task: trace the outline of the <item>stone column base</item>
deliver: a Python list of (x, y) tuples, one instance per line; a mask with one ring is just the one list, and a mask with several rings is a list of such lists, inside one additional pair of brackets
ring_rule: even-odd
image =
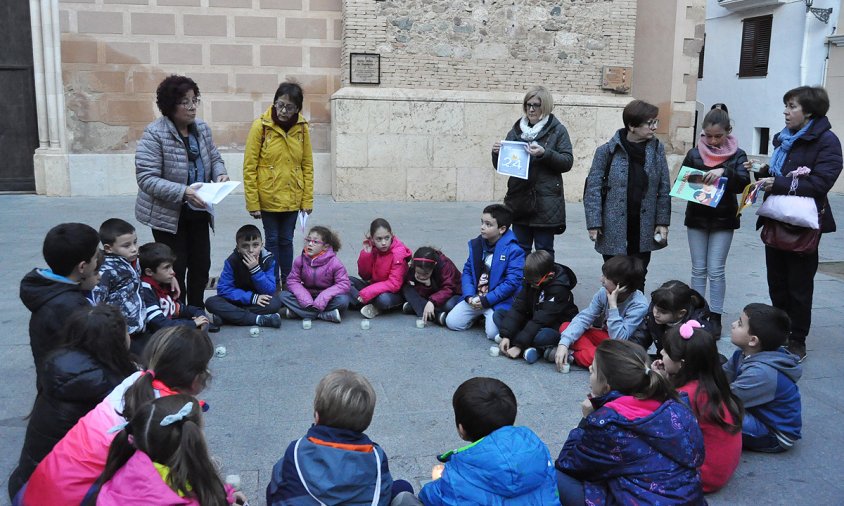
[(68, 156), (64, 149), (58, 148), (39, 148), (35, 150), (34, 159), (34, 173), (36, 193), (40, 195), (57, 196), (65, 196), (70, 195), (70, 190), (69, 165)]

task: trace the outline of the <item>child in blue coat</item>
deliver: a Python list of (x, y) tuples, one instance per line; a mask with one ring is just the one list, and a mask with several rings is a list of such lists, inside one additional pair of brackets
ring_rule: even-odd
[(493, 311), (509, 309), (522, 283), (525, 255), (514, 234), (509, 228), (512, 222), (512, 213), (505, 205), (493, 204), (484, 208), (481, 218), (480, 235), (469, 242), (469, 255), (463, 269), (462, 278), (462, 300), (448, 314), (445, 325), (452, 330), (467, 330), (481, 317), (485, 318), (486, 337), (492, 341), (499, 332), (493, 320)]
[(504, 504), (515, 505), (547, 506), (558, 505), (553, 463), (547, 447), (532, 430), (526, 427), (514, 427), (517, 410), (516, 398), (511, 389), (501, 381), (493, 378), (476, 377), (466, 381), (458, 387), (453, 396), (453, 405), (458, 434), (470, 445), (448, 452), (437, 458), (445, 464), (441, 478), (422, 487), (419, 498), (425, 506), (446, 505), (480, 505), (491, 506)]
[(578, 427), (570, 432), (556, 462), (558, 485), (561, 505), (606, 504), (705, 504), (699, 471), (704, 459), (703, 436), (693, 413), (679, 398), (667, 379), (651, 369), (650, 359), (642, 347), (630, 341), (606, 340), (598, 345), (590, 371), (591, 394), (581, 405), (584, 417)]

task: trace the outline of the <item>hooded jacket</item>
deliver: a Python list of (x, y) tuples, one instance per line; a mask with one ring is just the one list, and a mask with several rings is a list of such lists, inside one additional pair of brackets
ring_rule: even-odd
[(404, 277), (408, 270), (408, 259), (412, 256), (412, 252), (394, 235), (390, 247), (386, 252), (382, 252), (373, 245), (368, 253), (362, 249), (357, 262), (359, 276), (369, 284), (359, 291), (359, 295), (365, 304), (383, 293), (396, 293), (400, 291), (403, 283)]
[(539, 331), (544, 328), (558, 329), (563, 322), (570, 321), (578, 314), (578, 308), (574, 303), (572, 291), (578, 282), (574, 272), (568, 267), (561, 264), (554, 264), (554, 275), (549, 281), (537, 289), (525, 282), (521, 289), (514, 298), (513, 304), (506, 314), (499, 328), (500, 337), (511, 339), (511, 345), (525, 349), (530, 346)]
[(311, 306), (322, 312), (334, 297), (348, 293), (350, 289), (350, 281), (346, 269), (331, 247), (312, 259), (303, 253), (294, 259), (291, 270), (286, 281), (286, 289), (293, 293), (302, 309)]
[[(834, 232), (837, 228), (827, 196), (838, 178), (842, 169), (842, 150), (840, 140), (831, 130), (831, 124), (826, 116), (816, 118), (807, 132), (795, 141), (782, 167), (782, 176), (775, 177), (773, 188), (765, 195), (789, 195), (792, 178), (786, 175), (799, 167), (805, 166), (811, 169), (811, 173), (800, 179), (795, 195), (812, 197), (815, 201), (818, 211), (827, 206), (820, 225), (821, 233)], [(781, 143), (778, 133), (773, 140), (774, 147), (779, 147)], [(767, 218), (760, 217), (757, 221), (756, 229), (762, 226)], [(767, 177), (771, 175), (765, 170), (758, 177)]]
[(29, 327), (30, 343), (36, 370), (38, 388), (40, 389), (41, 370), (43, 361), (49, 352), (57, 348), (62, 342), (61, 330), (70, 315), (78, 308), (90, 306), (90, 303), (79, 288), (79, 284), (65, 277), (56, 275), (47, 269), (32, 269), (20, 282), (20, 299), (31, 312)]
[(26, 433), (18, 465), (9, 480), (15, 487), (15, 493), (27, 481), (38, 464), (79, 420), (99, 403), (123, 380), (124, 376), (116, 371), (107, 370), (104, 365), (84, 350), (75, 348), (60, 348), (50, 353), (44, 361), (40, 392), (37, 396), (27, 427)]
[[(535, 211), (527, 216), (514, 217), (514, 223), (535, 227), (545, 227), (554, 228), (556, 233), (562, 233), (566, 228), (565, 200), (562, 174), (570, 171), (573, 165), (572, 144), (566, 128), (553, 114), (549, 114), (547, 123), (534, 140), (546, 149), (541, 157), (531, 156), (528, 181), (513, 177), (508, 178), (508, 190), (505, 202), (514, 194), (532, 190), (535, 192)], [(522, 141), (520, 124), (521, 117), (507, 135), (506, 141)], [(497, 168), (499, 153), (492, 153), (492, 165)]]
[(773, 351), (764, 351), (745, 357), (741, 350), (737, 350), (723, 367), (733, 393), (743, 402), (745, 410), (760, 421), (774, 433), (783, 445), (789, 447), (801, 437), (802, 420), (801, 413), (801, 398), (797, 382), (802, 375), (802, 368), (797, 357), (784, 349)]
[[(138, 221), (154, 229), (176, 234), (189, 176), (189, 163), (187, 150), (181, 136), (173, 122), (167, 116), (162, 116), (148, 125), (136, 146), (135, 165), (138, 192), (135, 208), (135, 216)], [(205, 171), (203, 181), (216, 181), (219, 176), (227, 173), (221, 156), (213, 142), (210, 129), (206, 123), (198, 119), (188, 127), (190, 131), (198, 139), (201, 157)]]
[(243, 171), (244, 193), (248, 211), (288, 212), (313, 208), (313, 158), (308, 123), (302, 115), (298, 114), (297, 122), (286, 132), (272, 120), (272, 105), (260, 117), (253, 122), (247, 137), (244, 153)]
[(686, 322), (690, 320), (695, 320), (701, 324), (706, 331), (715, 336), (713, 324), (710, 320), (711, 315), (711, 311), (706, 301), (698, 292), (694, 291), (696, 295), (686, 310), (686, 315), (681, 321), (674, 324), (657, 324), (653, 315), (654, 304), (651, 302), (645, 315), (641, 323), (636, 330), (631, 340), (638, 343), (647, 351), (650, 347), (653, 343), (656, 348), (656, 353), (658, 356), (662, 348), (662, 344), (665, 333), (668, 329)]
[(442, 307), (449, 299), (455, 295), (459, 295), (460, 285), (460, 273), (452, 261), (443, 252), (437, 251), (438, 255), (434, 270), (430, 278), (431, 284), (428, 286), (416, 281), (414, 267), (410, 267), (405, 277), (405, 283), (410, 286), (423, 298), (430, 301), (438, 308)]
[(569, 347), (575, 342), (589, 329), (594, 326), (604, 329), (608, 332), (610, 339), (628, 340), (633, 338), (648, 309), (647, 297), (639, 290), (634, 291), (627, 299), (617, 304), (617, 308), (609, 309), (607, 291), (602, 287), (593, 297), (588, 307), (580, 311), (571, 321), (567, 328), (561, 334), (560, 344)]
[(557, 469), (583, 482), (586, 502), (594, 505), (667, 504), (702, 505), (706, 503), (703, 495), (698, 470), (704, 461), (704, 445), (702, 433), (691, 410), (681, 402), (669, 400), (662, 403), (653, 399), (643, 400), (612, 391), (604, 396), (592, 400), (596, 410), (583, 420), (578, 428), (571, 431), (556, 462)]
[[(371, 441), (364, 433), (321, 425), (313, 425), (304, 437), (290, 443), (283, 457), (274, 465), (266, 493), (267, 506), (309, 506), (318, 504), (311, 495), (326, 505), (371, 506), (374, 496), (379, 495), (378, 506), (387, 506), (391, 500), (392, 477), (390, 473), (386, 454), (379, 446)], [(380, 476), (380, 489), (375, 490)]]
[(110, 480), (102, 485), (96, 502), (97, 506), (131, 506), (158, 505), (179, 506), (183, 505), (200, 506), (199, 502), (194, 498), (188, 497), (182, 497), (167, 485), (149, 457), (144, 452), (137, 450), (129, 459), (114, 475)]
[(559, 504), (554, 466), (548, 449), (535, 433), (526, 427), (504, 426), (472, 444), (439, 457), (445, 464), (441, 478), (424, 486), (419, 494), (419, 498), (425, 506), (447, 505), (452, 506), (491, 506), (502, 505), (551, 506)]
[(258, 264), (250, 270), (246, 268), (241, 254), (236, 248), (225, 262), (218, 284), (217, 294), (228, 301), (243, 305), (256, 305), (259, 295), (275, 295), (277, 283), (274, 255), (265, 249), (261, 250)]
[[(522, 281), (525, 256), (524, 251), (519, 244), (514, 233), (508, 229), (499, 239), (492, 248), (492, 262), (489, 273), (489, 291), (480, 298), (483, 308), (508, 309), (512, 304), (513, 298), (521, 286)], [(462, 295), (464, 299), (475, 296), (477, 292), (479, 280), (484, 271), (484, 252), (490, 248), (480, 235), (468, 242), (469, 255), (463, 268), (462, 277)]]

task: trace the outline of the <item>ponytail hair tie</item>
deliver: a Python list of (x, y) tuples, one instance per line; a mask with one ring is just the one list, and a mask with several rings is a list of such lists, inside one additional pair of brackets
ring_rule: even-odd
[(698, 321), (694, 320), (689, 320), (682, 324), (679, 331), (681, 337), (685, 340), (689, 340), (692, 336), (695, 328), (701, 328), (702, 326)]
[(154, 370), (150, 369), (146, 369), (142, 374), (143, 375), (147, 375), (151, 376), (152, 379), (155, 380), (155, 374)]
[(161, 420), (160, 425), (163, 426), (167, 426), (182, 421), (191, 414), (193, 407), (192, 402), (187, 402), (179, 411), (174, 414), (167, 415)]
[(644, 371), (644, 372), (647, 377), (652, 370), (652, 369), (647, 366), (645, 366)]

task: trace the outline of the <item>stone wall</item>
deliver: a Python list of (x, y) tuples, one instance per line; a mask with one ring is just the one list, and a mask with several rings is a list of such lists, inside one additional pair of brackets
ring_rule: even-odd
[(636, 25), (636, 0), (628, 0), (418, 0), (373, 2), (369, 0), (343, 0), (345, 29), (343, 45), (343, 85), (349, 85), (348, 54), (352, 52), (375, 52), (381, 55), (381, 87), (442, 89), (451, 90), (511, 91), (541, 82), (560, 94), (611, 94), (600, 89), (601, 70), (604, 65), (629, 66), (633, 65), (633, 44)]
[[(507, 176), (496, 175), (491, 163), (491, 148), (493, 143), (504, 138), (514, 122), (521, 116), (522, 93), (381, 89), (344, 87), (332, 97), (332, 135), (334, 176), (332, 194), (339, 201), (366, 200), (397, 201), (433, 200), (450, 201), (500, 201), (506, 190)], [(574, 168), (563, 176), (567, 200), (579, 200), (595, 149), (610, 138), (621, 125), (621, 110), (630, 97), (603, 96), (557, 95), (554, 112), (568, 129), (573, 142)]]

